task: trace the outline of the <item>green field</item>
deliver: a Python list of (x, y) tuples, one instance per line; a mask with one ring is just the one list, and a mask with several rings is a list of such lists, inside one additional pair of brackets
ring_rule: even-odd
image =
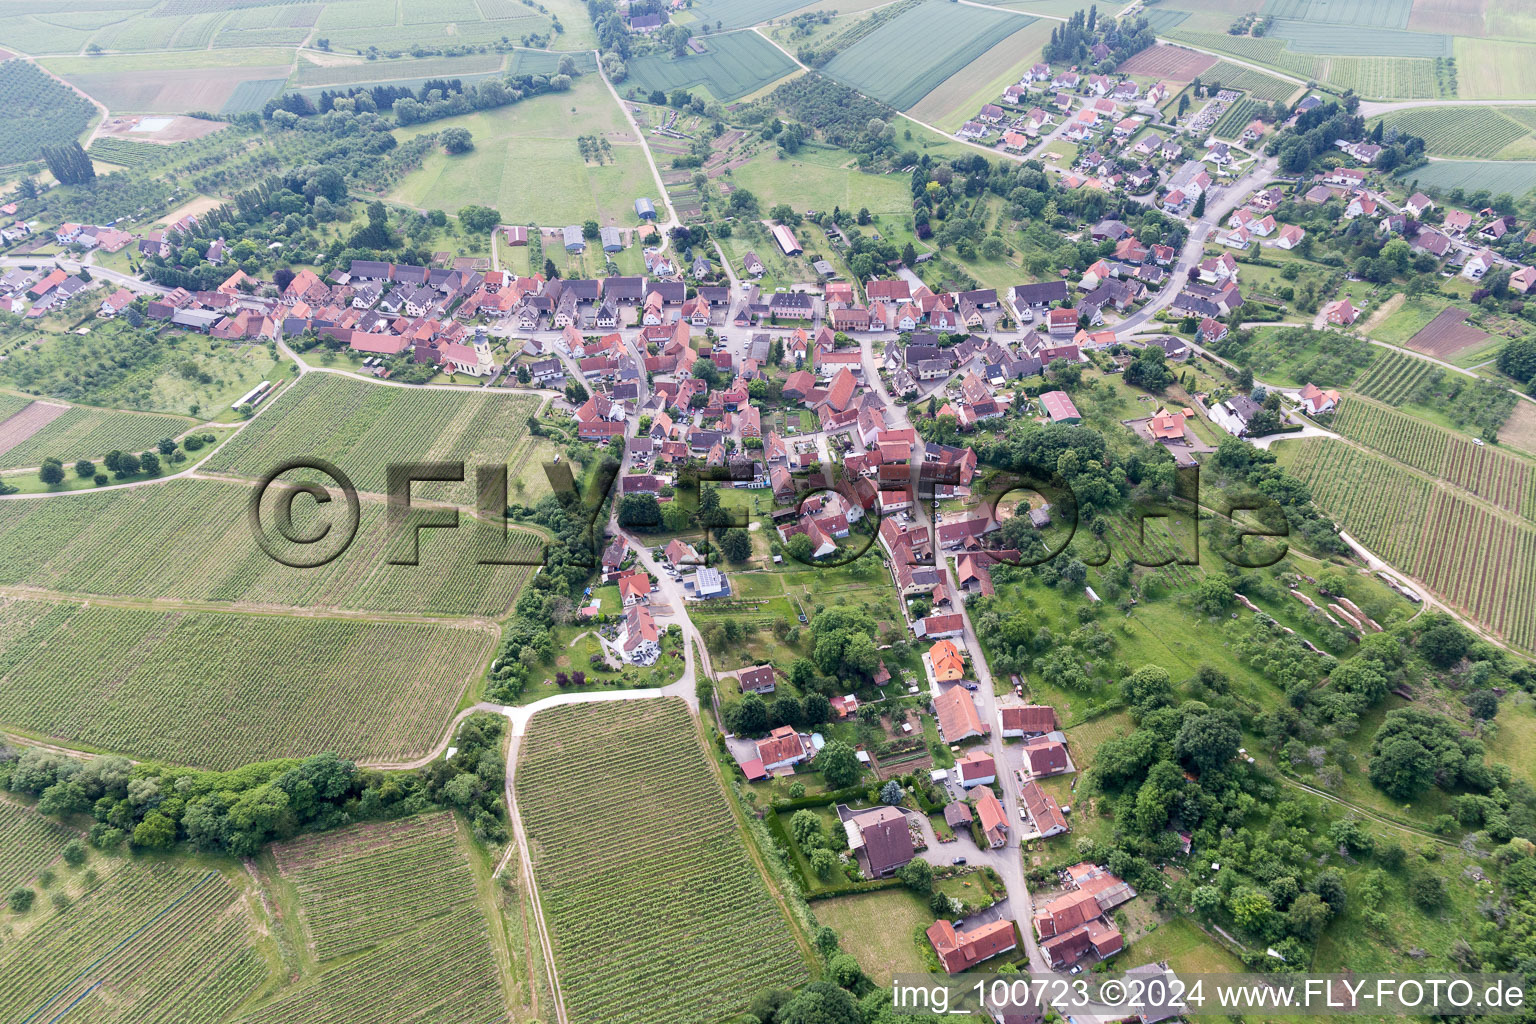
[(1507, 193), (1521, 198), (1536, 188), (1536, 161), (1433, 160), (1427, 164), (1404, 173), (1402, 177), (1417, 181), (1420, 185), (1444, 191), (1459, 187), (1469, 193), (1485, 189), (1493, 195)]
[(697, 31), (697, 25), (707, 24), (716, 31), (742, 28), (782, 17), (809, 5), (806, 0), (696, 0), (684, 13), (690, 17), (678, 17), (679, 22), (688, 25)]
[[(1460, 97), (1471, 99), (1536, 98), (1536, 46), (1531, 43), (1532, 36), (1527, 32), (1513, 38), (1521, 40), (1456, 38), (1455, 51)], [(1493, 9), (1503, 5), (1489, 4), (1490, 16)]]
[[(0, 166), (41, 159), (42, 146), (66, 144), (80, 137), (96, 113), (91, 104), (29, 62), (20, 60), (0, 62)], [(0, 44), (7, 41), (0, 21)]]
[(974, 116), (982, 104), (995, 102), (1006, 87), (1019, 81), (1029, 66), (1039, 60), (1043, 46), (1056, 24), (1048, 19), (1021, 19), (1022, 27), (988, 50), (979, 54), (962, 68), (929, 92), (910, 112), (914, 117), (947, 129), (958, 130), (964, 122)]
[(1315, 502), (1348, 532), (1379, 557), (1432, 587), (1440, 598), (1524, 651), (1536, 648), (1536, 529), (1514, 518), (1495, 513), (1456, 490), (1434, 484), (1431, 480), (1400, 465), (1333, 440), (1311, 439), (1279, 445), (1292, 472), (1311, 487)]
[(10, 1020), (87, 1019), (108, 1024), (221, 1024), (269, 977), (270, 967), (255, 947), (254, 922), (241, 893), (218, 872), (152, 861), (97, 862), (92, 866), (111, 870), (99, 882), (71, 878), (67, 884), (73, 894), (65, 908), (57, 908), (40, 899), (22, 933), (0, 948), (0, 1013)]
[[(1278, 36), (1246, 37), (1188, 27), (1192, 21), (1169, 28), (1168, 36), (1219, 53), (1225, 53), (1279, 70), (1299, 79), (1326, 83), (1338, 89), (1353, 89), (1361, 95), (1385, 99), (1438, 98), (1451, 95), (1448, 70), (1429, 57), (1396, 57), (1377, 54), (1368, 41), (1375, 33), (1326, 31), (1326, 27), (1309, 27), (1320, 48), (1330, 36), (1344, 36), (1350, 42), (1334, 44), (1358, 55), (1299, 52)], [(1214, 69), (1205, 77), (1226, 82), (1226, 77)], [(1458, 71), (1464, 62), (1457, 56)]]
[(681, 58), (658, 54), (642, 55), (629, 61), (625, 87), (636, 86), (647, 93), (658, 90), (670, 93), (675, 88), (702, 89), (718, 101), (729, 102), (758, 90), (795, 70), (796, 64), (777, 47), (752, 30), (700, 38), (707, 51), (702, 54), (689, 53)]
[(1532, 126), (1507, 116), (1495, 107), (1448, 106), (1415, 108), (1385, 115), (1379, 119), (1387, 129), (1412, 134), (1425, 139), (1427, 151), (1433, 155), (1476, 158), (1493, 158), (1521, 140), (1531, 141), (1533, 134)]
[(1356, 399), (1343, 402), (1331, 423), (1331, 428), (1396, 460), (1463, 489), (1514, 514), (1536, 521), (1536, 462), (1506, 454), (1495, 447), (1474, 445), (1466, 438), (1384, 406)]
[[(46, 335), (0, 364), (0, 381), (42, 397), (132, 410), (191, 415), (194, 404), (205, 420), (227, 414), (233, 402), (262, 381), (278, 378), (275, 349), (264, 344), (234, 344), (175, 329), (134, 328), (122, 320), (93, 323), (89, 335), (70, 334)], [(93, 143), (92, 152), (146, 162), (184, 154), (166, 152), (168, 147), (112, 139)]]
[[(254, 487), (244, 481), (179, 480), (143, 487), (79, 492), (65, 496), (0, 502), (0, 544), (8, 554), (0, 563), (0, 584), (38, 587), (69, 594), (191, 601), (216, 607), (344, 609), (487, 618), (503, 617), (534, 565), (481, 565), (480, 559), (515, 557), (536, 565), (543, 541), (530, 531), (512, 531), (504, 545), (499, 526), (468, 518), (474, 501), (465, 504), (459, 529), (423, 530), (418, 565), (388, 563), (410, 557), (410, 531), (398, 537), (389, 530), (382, 500), (360, 501), (356, 535), (344, 553), (319, 568), (296, 568), (276, 562), (255, 540), (247, 514)], [(324, 481), (336, 502), (324, 507), (301, 495), (293, 504), (294, 535), (332, 525), (339, 539), (350, 521), (332, 481)], [(260, 514), (264, 538), (270, 548), (294, 561), (315, 561), (338, 550), (328, 545), (312, 552), (284, 541), (275, 524), (279, 486), (269, 489)], [(434, 485), (413, 485), (413, 501)]]
[(293, 81), (296, 86), (343, 86), (382, 83), (431, 77), (460, 77), (496, 73), (503, 69), (507, 59), (504, 54), (491, 53), (452, 57), (431, 57), (414, 59), (360, 61), (354, 63), (322, 65), (300, 59)]
[(299, 454), (315, 454), (334, 462), (363, 492), (386, 493), (386, 468), (393, 464), (449, 460), (468, 464), (464, 485), (421, 485), (413, 493), (435, 497), (457, 497), (468, 507), (474, 502), (474, 465), (519, 465), (535, 439), (527, 430), (527, 420), (538, 408), (539, 398), (500, 391), (472, 392), (442, 392), (379, 385), (338, 374), (313, 373), (294, 383), (260, 415), (210, 459), (204, 469), (257, 479), (282, 461)]
[(1315, 23), (1375, 29), (1403, 29), (1407, 27), (1414, 0), (1266, 0), (1259, 12), (1280, 19), (1301, 19)]
[[(1263, 101), (1288, 100), (1300, 87), (1295, 84), (1250, 68), (1219, 60), (1201, 79), (1207, 82), (1218, 82), (1225, 88), (1235, 88), (1245, 91), (1250, 99)], [(1239, 127), (1245, 126), (1250, 117)]]
[[(160, 439), (177, 437), (196, 424), (191, 419), (174, 416), (115, 411), (74, 406), (19, 442), (0, 453), (0, 468), (33, 467), (50, 457), (58, 458), (68, 465), (81, 458), (96, 459), (113, 450), (139, 452), (152, 448)], [(35, 406), (23, 414), (30, 417), (41, 411), (44, 406)]]
[(1339, 26), (1313, 21), (1277, 20), (1271, 31), (1273, 37), (1285, 40), (1291, 49), (1298, 52), (1325, 55), (1379, 56), (1413, 58), (1447, 58), (1453, 56), (1453, 38), (1447, 35), (1400, 31), (1378, 28), (1363, 32), (1341, 31)]
[(477, 897), (474, 879), (460, 841), (460, 830), (453, 812), (447, 811), (390, 822), (362, 824), (273, 846), (272, 851), (282, 875), (295, 886), (304, 921), (320, 961), (353, 954), (383, 943), (395, 935), (446, 914), (473, 907)]
[(807, 970), (792, 927), (753, 862), (685, 705), (675, 699), (557, 707), (532, 717), (516, 771), (517, 797), (533, 853), (535, 878), (554, 947), (565, 1002), (572, 1024), (621, 1024), (665, 1020), (674, 1024), (705, 1024), (740, 1010), (754, 992), (807, 981)]
[[(559, 226), (595, 218), (604, 225), (635, 226), (634, 198), (656, 195), (657, 187), (641, 145), (606, 87), (594, 73), (578, 77), (570, 92), (543, 95), (508, 107), (400, 129), (402, 139), (455, 127), (469, 128), (475, 141), (474, 151), (453, 157), (435, 150), (391, 192), (390, 199), (423, 209), (438, 208), (452, 211), (473, 202), (500, 210), (503, 223), (536, 223)], [(582, 134), (608, 138), (613, 157), (601, 164), (584, 162), (577, 140)]]
[[(958, 6), (939, 0), (931, 0), (884, 23), (841, 52), (822, 68), (822, 72), (898, 109), (907, 110), (978, 55), (1024, 26), (1018, 16), (978, 7)], [(904, 54), (902, 59), (891, 59), (894, 53)]]
[(248, 762), (332, 750), (352, 758), (392, 761), (424, 755), (438, 739), (468, 682), (478, 675), (496, 640), (493, 630), (466, 626), (156, 610), (7, 599), (0, 608), (0, 723), (67, 742), (170, 762), (226, 769)]
[(492, 943), (482, 912), (462, 910), (446, 916), (326, 972), (309, 984), (292, 987), (261, 1009), (240, 1018), (234, 1024), (354, 1024), (360, 1020), (376, 1024), (407, 1024), (424, 1020), (442, 1024), (489, 1024), (507, 1019)]
[(70, 840), (79, 838), (77, 833), (30, 809), (6, 800), (0, 800), (0, 859), (0, 887), (8, 892), (17, 885), (27, 884), (43, 869), (59, 860), (62, 848)]
[(1391, 405), (1400, 405), (1410, 396), (1424, 378), (1435, 370), (1435, 366), (1429, 360), (1397, 352), (1381, 352), (1374, 359), (1370, 367), (1355, 383), (1355, 389), (1365, 395)]

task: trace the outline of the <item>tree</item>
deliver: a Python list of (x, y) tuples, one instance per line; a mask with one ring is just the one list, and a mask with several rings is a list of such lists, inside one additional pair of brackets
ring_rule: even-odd
[(897, 876), (907, 887), (920, 894), (927, 894), (932, 890), (933, 882), (933, 871), (931, 865), (920, 857), (916, 857), (898, 870)]
[(1318, 894), (1311, 892), (1305, 892), (1296, 897), (1286, 913), (1286, 925), (1289, 932), (1306, 942), (1314, 942), (1319, 938), (1331, 915), (1331, 910)]
[(832, 740), (825, 745), (813, 762), (815, 768), (821, 772), (828, 786), (834, 789), (842, 789), (855, 785), (863, 773), (863, 769), (853, 749), (846, 743), (840, 740)]
[(115, 475), (120, 479), (125, 478), (139, 472), (141, 466), (141, 462), (138, 456), (128, 453), (122, 453), (116, 458)]
[(819, 848), (810, 853), (810, 865), (820, 879), (826, 880), (830, 878), (838, 867), (838, 858), (832, 851), (824, 848)]
[(445, 130), (438, 136), (448, 154), (461, 154), (469, 151), (474, 148), (472, 133), (467, 129), (460, 127), (452, 127)]
[(88, 459), (80, 459), (75, 464), (75, 470), (78, 476), (83, 479), (88, 479), (94, 477), (96, 470), (93, 462)]
[(9, 893), (7, 899), (8, 905), (12, 911), (19, 914), (27, 912), (32, 906), (35, 901), (35, 893), (32, 889), (22, 886), (18, 886)]
[(899, 782), (894, 779), (889, 779), (882, 787), (880, 791), (880, 798), (882, 803), (893, 806), (900, 804), (904, 798), (904, 792)]
[(1236, 757), (1242, 739), (1240, 727), (1235, 715), (1229, 711), (1203, 708), (1187, 713), (1174, 741), (1174, 753), (1176, 758), (1202, 773), (1218, 769)]
[(458, 214), (460, 224), (468, 231), (478, 234), (484, 234), (492, 231), (501, 223), (501, 216), (498, 210), (480, 205), (473, 204), (461, 208)]
[(86, 846), (78, 839), (74, 839), (65, 844), (61, 852), (64, 860), (70, 867), (78, 867), (85, 862), (87, 855)]
[(804, 987), (779, 1009), (775, 1024), (862, 1024), (862, 1018), (857, 1005), (849, 992), (828, 981), (816, 981)]
[(43, 461), (39, 471), (39, 478), (46, 485), (53, 486), (63, 483), (65, 479), (65, 473), (61, 462), (54, 458), (48, 458)]
[(176, 837), (176, 824), (172, 819), (158, 811), (152, 811), (134, 828), (130, 840), (134, 847), (142, 849), (168, 849), (174, 845)]
[(1435, 778), (1435, 765), (1428, 749), (1412, 736), (1398, 736), (1383, 744), (1370, 763), (1369, 775), (1373, 783), (1390, 795), (1402, 799), (1409, 799), (1430, 788)]
[(760, 696), (754, 693), (744, 694), (742, 699), (735, 707), (735, 732), (748, 736), (764, 734), (767, 730), (769, 716), (767, 704)]
[(1192, 211), (1192, 215), (1195, 219), (1199, 219), (1204, 215), (1206, 207), (1206, 194), (1203, 190), (1196, 200)]
[(1443, 906), (1447, 898), (1446, 885), (1440, 876), (1432, 873), (1425, 872), (1415, 876), (1409, 886), (1409, 894), (1414, 903), (1425, 911), (1434, 911)]
[(158, 475), (161, 469), (160, 459), (157, 453), (150, 451), (146, 451), (140, 455), (141, 468), (147, 474), (151, 476)]
[(1146, 665), (1122, 681), (1122, 692), (1127, 703), (1138, 718), (1143, 717), (1149, 712), (1172, 704), (1173, 692), (1169, 673), (1159, 665)]
[(1465, 699), (1470, 712), (1476, 719), (1490, 720), (1496, 716), (1499, 705), (1497, 696), (1489, 690), (1476, 690)]
[(1249, 886), (1242, 886), (1229, 898), (1229, 908), (1236, 923), (1241, 927), (1254, 932), (1262, 931), (1275, 911), (1267, 894), (1256, 888)]
[(654, 529), (661, 525), (661, 509), (656, 497), (650, 494), (628, 494), (621, 498), (618, 511), (618, 525), (627, 528)]
[(750, 535), (746, 529), (735, 528), (726, 531), (719, 537), (719, 550), (730, 562), (742, 562), (749, 558), (752, 552), (752, 547)]

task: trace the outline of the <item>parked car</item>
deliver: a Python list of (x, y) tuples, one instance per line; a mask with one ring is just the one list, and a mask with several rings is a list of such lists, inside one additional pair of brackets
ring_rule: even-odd
[(956, 866), (962, 866), (967, 864), (967, 857), (961, 856), (962, 857), (957, 857), (952, 860), (952, 864)]

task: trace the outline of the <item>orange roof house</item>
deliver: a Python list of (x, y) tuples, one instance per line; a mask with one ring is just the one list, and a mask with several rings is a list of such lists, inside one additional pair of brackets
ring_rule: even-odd
[(926, 934), (947, 973), (956, 974), (984, 961), (1015, 949), (1017, 945), (1014, 924), (1011, 920), (1001, 919), (964, 931), (958, 931), (949, 921), (938, 920), (926, 930)]
[(930, 658), (936, 678), (941, 682), (963, 679), (965, 672), (964, 660), (958, 647), (949, 639), (942, 639), (934, 644), (930, 651)]
[(968, 691), (962, 687), (953, 687), (934, 699), (935, 710), (941, 735), (946, 743), (955, 743), (970, 737), (983, 735), (990, 730), (981, 720)]

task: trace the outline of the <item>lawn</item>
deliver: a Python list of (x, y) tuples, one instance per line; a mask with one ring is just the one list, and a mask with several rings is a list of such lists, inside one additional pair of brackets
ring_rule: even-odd
[(1120, 958), (1125, 966), (1164, 961), (1177, 974), (1182, 976), (1200, 974), (1241, 973), (1244, 969), (1242, 962), (1216, 939), (1203, 932), (1193, 921), (1181, 916), (1174, 916), (1159, 924), (1149, 933), (1133, 941)]
[[(774, 203), (787, 203), (796, 210), (830, 210), (835, 206), (855, 210), (867, 207), (872, 214), (910, 214), (911, 203), (908, 178), (900, 175), (875, 175), (860, 171), (852, 154), (845, 150), (819, 144), (808, 144), (791, 157), (779, 158), (773, 150), (762, 150), (748, 162), (732, 171), (730, 180), (739, 188), (747, 188), (757, 195), (770, 197)], [(813, 237), (808, 230), (802, 243)], [(766, 259), (760, 245), (757, 254)]]
[[(581, 75), (568, 93), (547, 94), (511, 106), (400, 129), (402, 139), (459, 126), (470, 130), (476, 146), (470, 153), (454, 156), (435, 150), (389, 194), (391, 199), (420, 209), (437, 208), (455, 211), (467, 204), (482, 204), (499, 210), (504, 223), (558, 226), (594, 219), (605, 225), (635, 226), (634, 198), (656, 194), (657, 186), (635, 135), (598, 75)], [(576, 137), (585, 135), (608, 139), (613, 156), (600, 165), (584, 161)]]
[(755, 862), (685, 704), (677, 699), (558, 707), (536, 715), (529, 724), (516, 773), (517, 798), (533, 854), (534, 874), (555, 954), (565, 1003), (573, 1024), (629, 1024), (663, 1019), (681, 1024), (704, 1024), (741, 1009), (753, 994), (771, 987), (796, 985), (809, 977), (803, 943)]
[(916, 945), (915, 931), (933, 924), (934, 916), (925, 903), (914, 894), (904, 888), (857, 895), (842, 896), (817, 901), (812, 908), (818, 923), (837, 931), (840, 948), (854, 956), (867, 974), (879, 985), (888, 985), (894, 975), (924, 973), (930, 969), (922, 952)]
[(1401, 305), (1384, 320), (1370, 330), (1371, 338), (1397, 345), (1403, 345), (1414, 335), (1438, 315), (1450, 303), (1443, 298), (1420, 296)]
[[(939, 0), (932, 0), (890, 19), (835, 56), (823, 69), (824, 73), (898, 109), (908, 109), (975, 58), (1023, 28), (1022, 17), (994, 9), (953, 5)], [(905, 53), (906, 59), (892, 60), (892, 53)], [(920, 47), (911, 46), (912, 39), (924, 41)]]
[(639, 56), (629, 61), (625, 87), (637, 87), (648, 93), (658, 90), (670, 93), (675, 88), (702, 89), (713, 99), (730, 102), (764, 87), (795, 70), (795, 63), (777, 47), (754, 31), (746, 30), (700, 38), (707, 52), (701, 54), (689, 53), (680, 58), (657, 54)]

